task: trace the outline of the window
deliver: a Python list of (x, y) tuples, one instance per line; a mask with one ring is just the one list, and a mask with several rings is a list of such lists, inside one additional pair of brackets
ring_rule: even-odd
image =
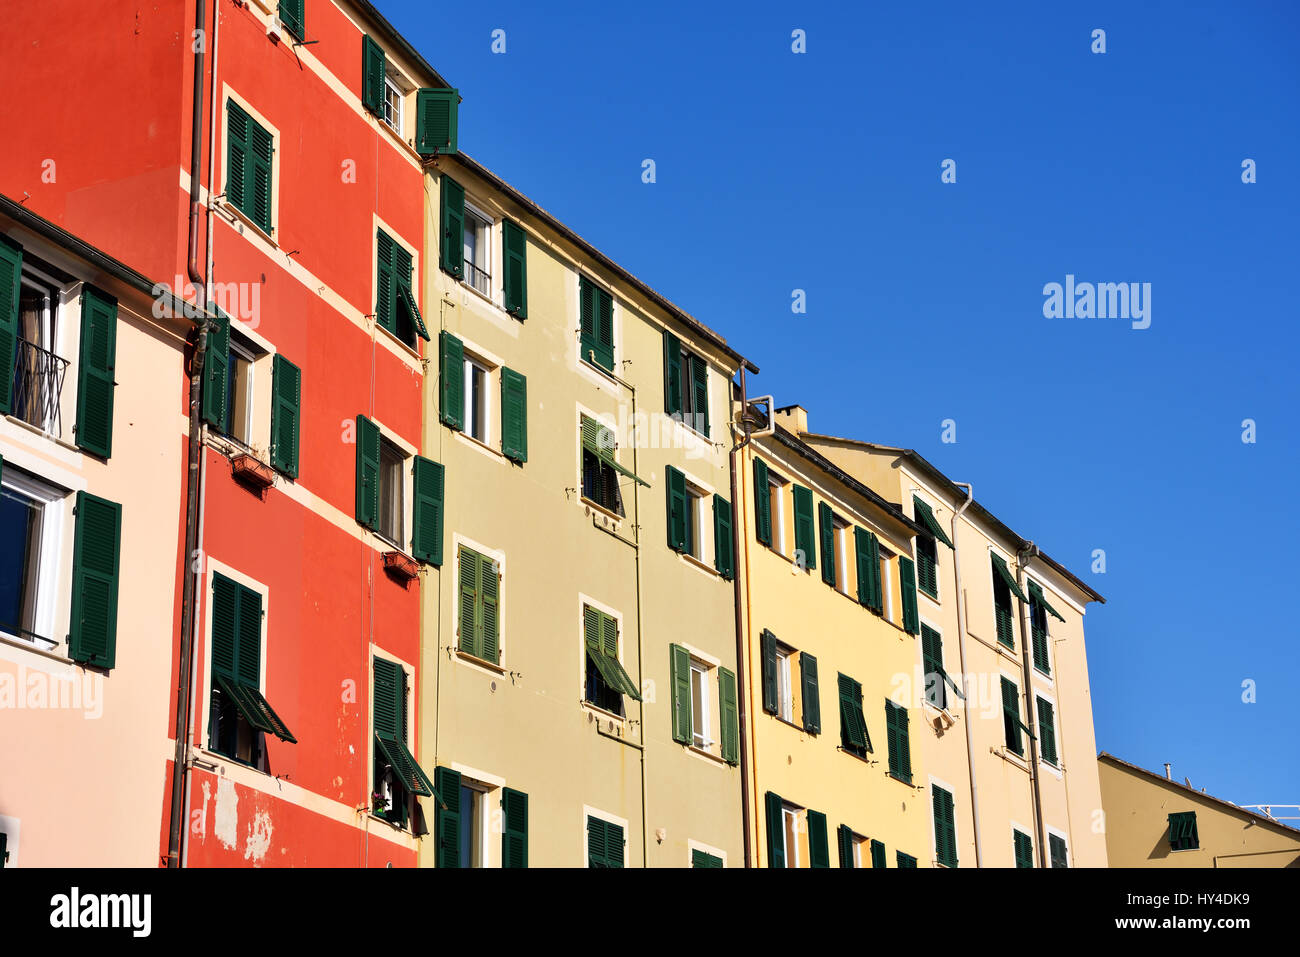
[(405, 453), (387, 439), (380, 439), (379, 534), (400, 549), (404, 547), (403, 537), (404, 495), (404, 475)]
[[(795, 650), (779, 642), (772, 632), (764, 630), (761, 635), (763, 694), (764, 711), (790, 723), (796, 723), (793, 664)], [(821, 732), (817, 659), (805, 651), (799, 655), (799, 678), (801, 689), (799, 715), (803, 729), (814, 735)]]
[(463, 653), (495, 665), (500, 662), (500, 621), (502, 577), (498, 561), (462, 544), (458, 550), (459, 598), (458, 649)]
[(879, 601), (881, 615), (887, 621), (897, 624), (899, 620), (895, 615), (894, 597), (895, 593), (894, 584), (894, 571), (897, 557), (895, 553), (881, 545), (877, 545), (880, 572)]
[(1047, 618), (1049, 614), (1063, 622), (1063, 617), (1046, 599), (1041, 587), (1035, 582), (1029, 581), (1028, 586), (1030, 609), (1031, 633), (1034, 667), (1046, 675), (1050, 675), (1050, 638)]
[(442, 563), (444, 469), (442, 465), (419, 456), (409, 457), (396, 443), (383, 436), (376, 423), (359, 414), (356, 418), (356, 520), (399, 549), (404, 547), (407, 460), (413, 458), (412, 476), (411, 531), (411, 553), (420, 560), (437, 565)]
[(691, 655), (686, 647), (674, 644), (670, 646), (673, 695), (673, 740), (702, 750), (717, 753), (729, 764), (737, 764), (739, 740), (737, 688), (734, 672), (708, 663)]
[(385, 75), (382, 110), (382, 120), (401, 136), (404, 130), (403, 115), (403, 107), (404, 93), (395, 80), (392, 75)]
[(701, 357), (682, 348), (680, 341), (670, 331), (664, 331), (665, 372), (665, 410), (667, 414), (697, 432), (707, 437), (709, 433), (708, 388), (708, 369), (706, 361)]
[(1199, 849), (1199, 839), (1195, 812), (1176, 812), (1168, 815), (1170, 851), (1178, 851)]
[(465, 281), (478, 292), (490, 298), (493, 294), (491, 273), (492, 229), (492, 219), (466, 204), (464, 215), (463, 260), (465, 275)]
[[(712, 561), (720, 570), (730, 565), (724, 560), (729, 552), (729, 540), (720, 546), (718, 542), (721, 523), (726, 525), (725, 533), (730, 534), (730, 505), (723, 500), (710, 508), (710, 494), (687, 479), (681, 471), (668, 465), (665, 470), (669, 547), (694, 558), (701, 563)], [(713, 543), (712, 556), (709, 547), (709, 526), (713, 526)], [(720, 520), (719, 511), (725, 503), (726, 509)]]
[(786, 804), (782, 809), (782, 830), (784, 854), (787, 867), (797, 868), (801, 866), (799, 840), (799, 809)]
[(253, 119), (241, 106), (232, 99), (227, 101), (227, 145), (225, 169), (227, 201), (251, 220), (255, 226), (268, 235), (272, 233), (273, 158), (274, 146), (273, 135)]
[(606, 290), (598, 286), (584, 276), (579, 277), (580, 360), (610, 372), (614, 371), (613, 316), (612, 295)]
[(953, 796), (951, 792), (937, 785), (932, 785), (932, 806), (936, 853), (936, 858), (943, 866), (951, 868), (957, 867), (955, 824)]
[(480, 442), (487, 444), (490, 440), (489, 424), (490, 414), (490, 385), (491, 369), (472, 358), (467, 357), (464, 361), (465, 407), (465, 433)]
[(1005, 744), (1006, 748), (1019, 756), (1023, 756), (1023, 740), (1020, 732), (1029, 733), (1029, 729), (1025, 726), (1020, 717), (1019, 698), (1019, 690), (1015, 682), (1004, 676), (1001, 679), (1001, 691), (1003, 711)]
[(871, 864), (872, 868), (887, 868), (886, 848), (884, 844), (877, 840), (870, 841), (870, 848)]
[(917, 859), (913, 856), (898, 850), (896, 853), (896, 867), (904, 869), (915, 869), (917, 866)]
[(694, 847), (691, 852), (692, 868), (713, 869), (720, 869), (724, 867), (724, 863), (722, 858)]
[(54, 637), (57, 578), (65, 496), (64, 492), (8, 464), (0, 463), (0, 633), (27, 641), (44, 650), (53, 650), (62, 643)]
[(636, 481), (645, 487), (649, 486), (633, 472), (619, 463), (616, 457), (617, 446), (613, 432), (592, 418), (585, 415), (580, 415), (580, 431), (583, 499), (607, 511), (619, 516), (624, 514), (618, 476)]
[(912, 774), (910, 754), (909, 719), (907, 709), (886, 699), (885, 705), (889, 764), (889, 774), (902, 782), (911, 784)]
[(1005, 561), (999, 555), (991, 554), (993, 578), (996, 632), (998, 640), (1008, 648), (1014, 648), (1014, 613), (1012, 603), (1013, 594), (1022, 601), (1028, 601), (1020, 590)]
[(1036, 697), (1038, 719), (1039, 749), (1043, 761), (1053, 766), (1058, 766), (1058, 759), (1053, 704), (1042, 697)]
[(851, 589), (849, 575), (849, 540), (852, 527), (847, 521), (837, 516), (834, 521), (835, 554), (838, 588), (846, 596), (851, 594)]
[(1017, 829), (1013, 829), (1013, 847), (1015, 868), (1034, 868), (1033, 851), (1033, 842), (1031, 836)]
[(1049, 834), (1049, 847), (1050, 867), (1055, 868), (1069, 868), (1066, 839), (1056, 834)]
[(959, 697), (964, 697), (953, 680), (946, 672), (943, 665), (942, 637), (939, 631), (922, 623), (921, 628), (923, 673), (924, 677), (925, 700), (936, 708), (947, 710), (948, 704), (948, 688)]
[(916, 540), (917, 566), (917, 577), (919, 590), (934, 599), (938, 599), (937, 556), (937, 546), (935, 540), (925, 535), (918, 535)]
[(637, 686), (625, 670), (620, 657), (619, 621), (612, 616), (588, 604), (583, 604), (583, 624), (586, 655), (585, 702), (618, 716), (624, 715), (623, 695), (627, 695), (638, 701), (642, 700)]
[(212, 751), (244, 764), (264, 769), (264, 750), (263, 733), (269, 732), (289, 743), (297, 742), (261, 692), (261, 664), (263, 633), (263, 595), (218, 573), (213, 574), (211, 600), (211, 692), (209, 726), (209, 746)]
[(0, 360), (0, 391), (0, 414), (6, 411), (31, 425), (57, 437), (62, 435), (61, 398), (69, 362), (56, 354), (60, 300), (60, 271), (23, 252), (21, 248), (0, 239), (0, 298), (9, 299), (11, 278), (17, 286), (18, 309), (13, 351)]
[(375, 316), (377, 324), (408, 346), (414, 348), (417, 336), (429, 342), (430, 337), (415, 299), (412, 283), (414, 268), (412, 254), (381, 228), (377, 233), (376, 298)]
[(229, 346), (227, 365), (227, 376), (226, 415), (223, 430), (227, 436), (247, 447), (253, 445), (253, 424), (254, 354), (251, 348), (232, 334)]
[(486, 868), (486, 838), (485, 827), (487, 816), (484, 812), (487, 796), (481, 786), (462, 777), (462, 781), (459, 791), (460, 829), (460, 866), (467, 868)]
[(869, 862), (869, 843), (867, 838), (854, 832), (846, 825), (841, 824), (837, 830), (837, 841), (839, 853), (839, 867), (844, 868), (862, 868), (867, 866)]
[(709, 724), (710, 718), (707, 668), (701, 662), (692, 662), (690, 668), (691, 700), (691, 718), (692, 744), (698, 748), (706, 749), (713, 743), (709, 736)]
[(841, 743), (844, 750), (863, 758), (872, 748), (862, 705), (862, 689), (860, 683), (843, 674), (838, 674), (838, 684), (841, 730)]
[[(433, 785), (408, 748), (409, 700), (408, 678), (405, 669), (397, 662), (375, 656), (372, 660), (373, 682), (372, 722), (375, 737), (372, 776), (372, 812), (397, 827), (405, 827), (409, 817), (411, 800), (414, 795), (433, 796)], [(455, 802), (459, 790), (439, 789), (445, 800)]]
[(587, 867), (592, 868), (624, 868), (625, 848), (624, 830), (621, 825), (589, 815), (587, 819)]
[(789, 557), (791, 553), (787, 531), (787, 507), (786, 503), (788, 482), (778, 476), (769, 477), (767, 492), (771, 519), (771, 546), (781, 555)]

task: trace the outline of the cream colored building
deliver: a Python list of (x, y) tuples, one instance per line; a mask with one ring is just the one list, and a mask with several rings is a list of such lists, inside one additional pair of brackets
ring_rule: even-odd
[(723, 340), (634, 278), (488, 170), (463, 155), (441, 157), (427, 168), (426, 323), (436, 349), (426, 379), (424, 454), (446, 470), (443, 561), (422, 588), (423, 615), (421, 764), (433, 773), (440, 800), (419, 857), (425, 866), (742, 866), (734, 598), (729, 545), (728, 389), (741, 358)]
[[(781, 410), (775, 421), (896, 507), (922, 531), (914, 538), (920, 629), (912, 651), (912, 699), (918, 708), (913, 737), (924, 764), (929, 794), (952, 795), (956, 847), (946, 854), (932, 838), (933, 860), (943, 857), (956, 866), (1103, 866), (1107, 864), (1083, 623), (1087, 603), (1104, 601), (1099, 594), (973, 500), (968, 486), (959, 486), (914, 451), (818, 434), (810, 430), (806, 411), (796, 406)], [(935, 821), (935, 834), (945, 830), (944, 820)]]
[(1102, 801), (1106, 816), (1106, 841), (1110, 867), (1271, 868), (1300, 868), (1300, 831), (1264, 814), (1212, 796), (1103, 752), (1098, 757)]

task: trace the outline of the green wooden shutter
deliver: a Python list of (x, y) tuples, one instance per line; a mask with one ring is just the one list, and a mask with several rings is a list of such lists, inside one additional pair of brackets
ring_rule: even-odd
[(858, 601), (879, 615), (883, 612), (883, 593), (878, 540), (874, 534), (861, 528), (855, 528), (855, 543), (857, 559), (858, 587)]
[(301, 394), (301, 373), (298, 367), (277, 353), (272, 362), (273, 398), (271, 429), (271, 463), (274, 468), (291, 477), (297, 477), (299, 473), (300, 422)]
[(584, 361), (594, 361), (592, 354), (595, 348), (596, 326), (595, 287), (585, 276), (579, 275), (580, 359)]
[(503, 286), (506, 311), (520, 320), (527, 319), (527, 247), (526, 234), (520, 225), (508, 219), (503, 219), (502, 228), (503, 256)]
[(957, 862), (953, 798), (950, 792), (942, 788), (933, 786), (932, 804), (935, 833), (936, 855), (939, 862), (947, 867), (957, 867)]
[(440, 418), (443, 423), (456, 430), (464, 430), (464, 358), (463, 345), (460, 339), (443, 330), (440, 334)]
[(916, 858), (901, 851), (896, 851), (896, 857), (897, 867), (903, 869), (914, 869), (918, 866)]
[(921, 625), (923, 672), (923, 690), (927, 701), (942, 709), (947, 708), (947, 689), (944, 679), (945, 672), (943, 667), (942, 639), (939, 632), (927, 625)]
[[(413, 261), (410, 252), (395, 240), (390, 240), (392, 271), (391, 304), (389, 313), (391, 322), (389, 330), (405, 343), (410, 344), (415, 340), (411, 332), (419, 312), (410, 293), (413, 269)], [(401, 306), (406, 306), (407, 324), (401, 323)]]
[(715, 568), (725, 580), (733, 580), (735, 572), (734, 551), (732, 536), (732, 507), (729, 501), (716, 494), (713, 496)]
[(1035, 668), (1050, 676), (1049, 635), (1047, 624), (1047, 613), (1041, 600), (1041, 592), (1036, 591), (1031, 582), (1030, 593), (1031, 598), (1030, 613), (1033, 659)]
[(804, 651), (800, 656), (800, 669), (801, 673), (803, 724), (804, 729), (813, 734), (820, 733), (821, 727), (817, 662), (816, 658)]
[(693, 869), (720, 869), (724, 866), (721, 858), (698, 849), (692, 849), (692, 853), (691, 857)]
[(418, 559), (440, 567), (443, 560), (445, 472), (444, 466), (427, 458), (415, 456), (413, 472), (413, 522), (412, 553)]
[(665, 413), (670, 416), (680, 416), (682, 412), (682, 358), (680, 342), (674, 334), (665, 329), (663, 337), (664, 347)]
[(1037, 705), (1039, 726), (1038, 735), (1040, 749), (1043, 759), (1051, 765), (1056, 765), (1058, 760), (1054, 722), (1054, 709), (1052, 704), (1043, 698), (1037, 697)]
[(479, 555), (479, 562), (481, 645), (480, 657), (495, 664), (499, 663), (500, 599), (500, 576), (496, 561), (487, 556)]
[(783, 802), (779, 795), (769, 791), (765, 796), (766, 824), (766, 834), (768, 849), (768, 867), (773, 868), (786, 868), (784, 835)]
[(886, 849), (884, 844), (877, 840), (870, 841), (870, 848), (872, 868), (887, 868)]
[(0, 235), (0, 415), (11, 413), (12, 384), (17, 350), (19, 305), (23, 251), (22, 246)]
[(244, 211), (249, 214), (257, 226), (269, 235), (272, 231), (272, 219), (271, 215), (273, 184), (272, 180), (274, 144), (272, 134), (250, 118), (248, 124), (248, 147), (247, 154), (249, 177), (245, 187), (248, 206)]
[(237, 656), (238, 609), (238, 585), (221, 574), (214, 574), (212, 585), (211, 663), (214, 674), (235, 679)]
[(841, 672), (838, 676), (838, 688), (842, 746), (847, 750), (861, 755), (865, 753), (867, 746), (866, 728), (861, 711), (861, 685)]
[(376, 239), (377, 262), (376, 267), (376, 297), (375, 316), (377, 324), (381, 327), (396, 334), (396, 282), (393, 260), (396, 243), (383, 230), (379, 230)]
[(761, 650), (763, 693), (763, 707), (765, 712), (774, 715), (778, 713), (778, 690), (777, 671), (776, 638), (772, 632), (764, 630), (761, 635)]
[(736, 675), (728, 669), (720, 667), (718, 671), (719, 680), (721, 755), (724, 761), (732, 766), (739, 763), (739, 745), (738, 696)]
[(673, 740), (679, 743), (688, 744), (692, 743), (692, 717), (690, 653), (682, 646), (673, 643), (670, 647), (672, 694), (672, 732)]
[(115, 299), (88, 285), (83, 288), (81, 300), (81, 332), (76, 431), (76, 444), (82, 449), (106, 458), (111, 456), (114, 408), (116, 332), (118, 305)]
[(528, 794), (508, 787), (503, 787), (501, 802), (503, 813), (502, 868), (528, 868)]
[(227, 107), (226, 195), (229, 202), (238, 209), (247, 212), (250, 172), (248, 154), (248, 130), (250, 119), (245, 111), (233, 100), (228, 100)]
[(422, 88), (417, 91), (416, 107), (417, 113), (416, 149), (421, 155), (452, 154), (457, 152), (459, 94), (456, 89), (442, 89)]
[(809, 489), (796, 485), (793, 488), (793, 503), (796, 549), (802, 553), (806, 569), (813, 569), (817, 568), (816, 555), (816, 538), (814, 530), (813, 507), (813, 496)]
[(278, 15), (285, 28), (295, 39), (302, 41), (305, 37), (305, 0), (279, 0), (278, 9)]
[(262, 611), (261, 594), (241, 585), (237, 588), (237, 657), (235, 678), (242, 684), (255, 689), (260, 688), (261, 664), (261, 633)]
[(482, 642), (480, 635), (481, 622), (479, 617), (481, 585), (480, 579), (481, 569), (480, 557), (477, 552), (462, 546), (458, 556), (459, 592), (459, 647), (461, 651), (475, 656), (479, 655)]
[(380, 440), (380, 429), (365, 416), (357, 415), (356, 421), (356, 518), (359, 523), (377, 531), (379, 522)]
[(833, 510), (827, 502), (820, 502), (818, 510), (819, 530), (822, 566), (822, 577), (824, 582), (832, 587), (836, 585), (836, 570), (834, 535), (835, 531), (834, 526)]
[(1032, 842), (1032, 837), (1018, 830), (1013, 830), (1014, 855), (1016, 868), (1034, 868)]
[(755, 458), (753, 466), (754, 476), (755, 524), (756, 539), (760, 544), (771, 546), (772, 542), (770, 485), (767, 466), (762, 460)]
[(1000, 677), (1001, 693), (1004, 716), (1004, 725), (1006, 746), (1018, 755), (1023, 754), (1023, 740), (1020, 729), (1019, 693), (1017, 685), (1005, 677)]
[(603, 288), (595, 287), (596, 323), (596, 350), (595, 354), (597, 363), (612, 372), (614, 368), (613, 303), (611, 294)]
[(436, 865), (441, 868), (459, 868), (463, 866), (460, 855), (462, 819), (461, 796), (461, 773), (439, 765), (435, 771), (435, 788), (442, 801), (437, 809), (435, 821), (436, 855)]
[(459, 280), (464, 277), (464, 218), (465, 192), (462, 186), (444, 173), (441, 178), (441, 228), (440, 261), (441, 268)]
[(919, 631), (919, 618), (917, 588), (914, 562), (910, 559), (900, 555), (899, 560), (903, 613), (903, 627), (910, 634), (916, 635)]
[(690, 361), (691, 383), (693, 391), (694, 413), (695, 420), (691, 425), (706, 438), (710, 435), (709, 416), (708, 387), (708, 369), (707, 364), (700, 356), (693, 356)]
[(373, 657), (374, 684), (373, 695), (373, 718), (374, 732), (378, 737), (396, 741), (406, 740), (404, 677), (404, 672), (400, 665), (390, 660)]
[(228, 432), (230, 411), (227, 407), (230, 340), (229, 318), (215, 305), (211, 310), (216, 313), (216, 318), (209, 320), (202, 378), (202, 396), (201, 413), (204, 420), (214, 428), (223, 433)]
[(115, 657), (121, 542), (121, 505), (78, 490), (75, 508), (75, 524), (69, 643), (69, 658), (107, 670), (114, 667)]
[(513, 370), (503, 366), (501, 370), (502, 438), (502, 451), (507, 458), (520, 463), (526, 462), (528, 457), (527, 424), (527, 388), (525, 376)]
[(1049, 834), (1050, 867), (1055, 868), (1068, 868), (1068, 861), (1067, 846), (1064, 839), (1054, 834)]
[(667, 466), (665, 478), (667, 509), (668, 546), (673, 550), (684, 553), (690, 551), (688, 503), (684, 473), (671, 466)]
[(897, 705), (886, 699), (886, 719), (890, 775), (911, 784), (912, 776), (910, 756), (909, 717), (905, 707)]
[(386, 56), (383, 48), (368, 35), (363, 35), (363, 63), (362, 104), (368, 110), (382, 119), (385, 88)]
[(809, 836), (810, 868), (829, 868), (830, 864), (826, 817), (824, 813), (809, 809), (806, 814)]
[(581, 358), (612, 372), (614, 367), (612, 297), (610, 293), (592, 282), (584, 276), (579, 276), (580, 338)]
[(839, 856), (839, 868), (856, 868), (856, 863), (854, 856), (854, 844), (853, 833), (847, 825), (842, 824), (837, 827), (837, 840)]

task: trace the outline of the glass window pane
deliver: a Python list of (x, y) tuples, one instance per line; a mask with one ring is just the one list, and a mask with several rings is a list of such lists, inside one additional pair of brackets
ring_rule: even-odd
[(0, 495), (0, 629), (13, 634), (32, 629), (35, 612), (43, 504), (7, 486)]

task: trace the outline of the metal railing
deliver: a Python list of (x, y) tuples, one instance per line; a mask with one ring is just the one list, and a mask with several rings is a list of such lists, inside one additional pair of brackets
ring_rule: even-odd
[(487, 296), (491, 296), (491, 275), (466, 259), (464, 263), (467, 282), (477, 291)]
[(61, 396), (69, 361), (23, 338), (18, 338), (14, 367), (11, 409), (13, 415), (56, 437), (61, 437)]

